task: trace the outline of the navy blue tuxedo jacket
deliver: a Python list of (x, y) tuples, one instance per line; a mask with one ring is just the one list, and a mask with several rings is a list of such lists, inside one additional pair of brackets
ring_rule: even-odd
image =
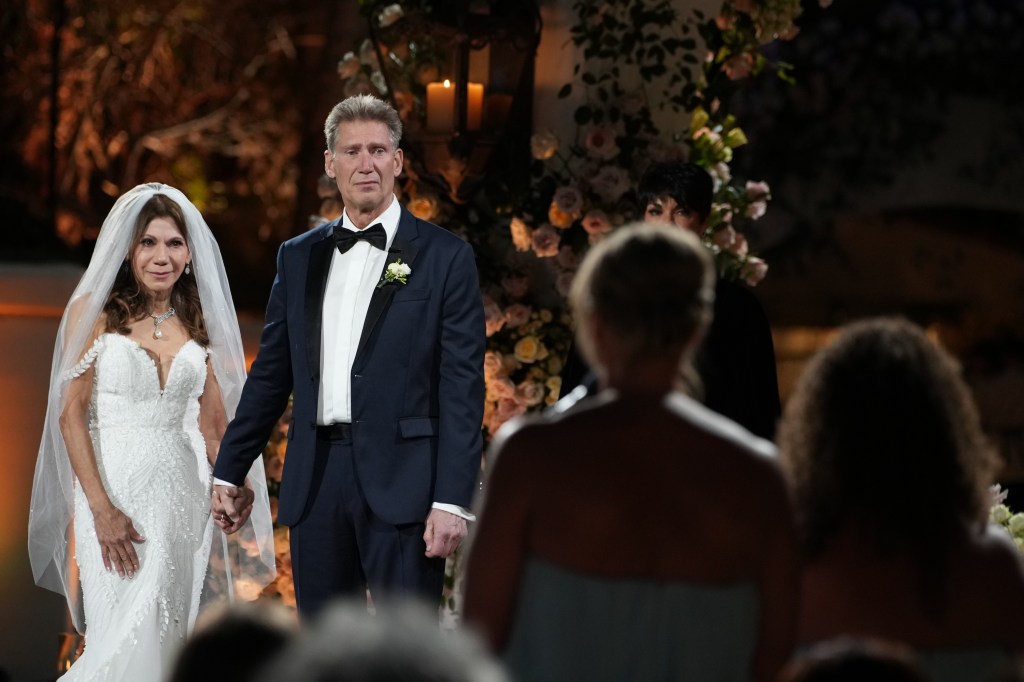
[[(419, 220), (404, 208), (386, 263), (400, 259), (412, 268), (406, 284), (386, 283), (374, 290), (354, 360), (351, 377), (353, 448), (357, 475), (370, 508), (380, 519), (392, 524), (419, 523), (426, 519), (433, 501), (469, 507), (478, 479), (482, 448), (481, 427), (484, 398), (483, 360), (486, 342), (481, 293), (472, 249), (466, 242), (438, 226)], [(227, 428), (219, 450), (214, 476), (240, 484), (254, 459), (259, 456), (293, 393), (293, 406), (278, 512), (278, 522), (291, 526), (301, 520), (312, 484), (320, 371), (322, 309), (328, 271), (335, 245), (331, 234), (337, 220), (288, 241), (281, 246), (257, 356), (246, 381), (235, 416)]]

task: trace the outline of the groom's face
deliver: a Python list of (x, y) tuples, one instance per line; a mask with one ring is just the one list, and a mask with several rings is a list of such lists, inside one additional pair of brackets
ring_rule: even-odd
[(376, 121), (353, 121), (341, 123), (337, 130), (335, 150), (325, 151), (325, 170), (328, 176), (335, 179), (350, 216), (354, 213), (372, 213), (385, 208), (389, 205), (394, 190), (395, 178), (401, 173), (403, 161), (403, 151), (392, 146), (386, 124)]

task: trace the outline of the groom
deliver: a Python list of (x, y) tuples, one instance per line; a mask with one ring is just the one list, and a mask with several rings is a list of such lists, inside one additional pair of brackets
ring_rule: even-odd
[(326, 120), (325, 170), (336, 181), (345, 205), (343, 217), (282, 244), (258, 352), (233, 419), (224, 434), (214, 472), (213, 516), (230, 533), (244, 520), (252, 493), (242, 485), (251, 462), (261, 453), (291, 394), (293, 406), (277, 521), (290, 527), (291, 558), (298, 607), (305, 618), (315, 613), (336, 594), (362, 594), (367, 585), (376, 599), (394, 592), (417, 593), (436, 603), (441, 594), (445, 561), (467, 534), (468, 510), (480, 469), (485, 337), (481, 296), (472, 248), (448, 231), (418, 219), (400, 205), (392, 190), (403, 165), (401, 120), (389, 103), (363, 94), (336, 104)]

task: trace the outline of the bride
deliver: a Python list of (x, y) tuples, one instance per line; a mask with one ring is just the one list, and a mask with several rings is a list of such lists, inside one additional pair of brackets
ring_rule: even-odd
[(65, 310), (56, 341), (45, 425), (36, 468), (29, 525), (30, 555), (36, 584), (65, 594), (76, 628), (87, 635), (85, 652), (61, 680), (160, 680), (194, 623), (201, 603), (242, 590), (254, 592), (274, 576), (274, 554), (263, 463), (258, 459), (247, 480), (256, 492), (256, 504), (237, 544), (231, 546), (210, 517), (211, 469), (225, 425), (233, 413), (246, 372), (237, 322), (218, 246), (197, 208), (178, 190), (155, 183), (137, 186), (118, 199), (102, 227), (91, 262)]

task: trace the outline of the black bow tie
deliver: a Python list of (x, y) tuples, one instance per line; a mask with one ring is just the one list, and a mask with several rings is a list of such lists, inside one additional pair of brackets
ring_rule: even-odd
[(373, 246), (382, 250), (386, 249), (387, 236), (383, 226), (379, 223), (375, 224), (368, 228), (361, 230), (355, 231), (343, 228), (340, 223), (334, 227), (333, 236), (337, 247), (340, 253), (346, 253), (358, 240), (366, 240)]

